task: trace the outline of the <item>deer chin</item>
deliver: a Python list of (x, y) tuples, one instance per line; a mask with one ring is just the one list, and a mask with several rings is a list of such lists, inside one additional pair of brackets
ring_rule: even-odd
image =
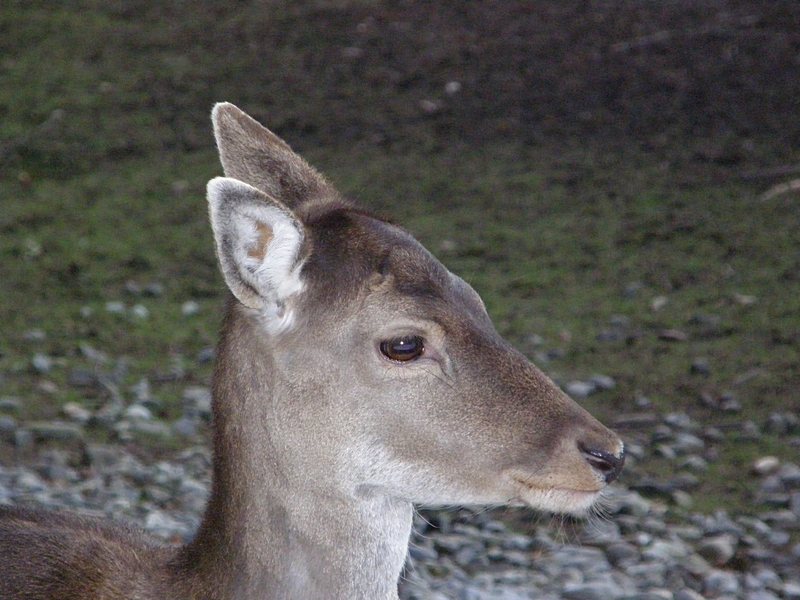
[(513, 477), (517, 490), (517, 498), (521, 503), (533, 508), (550, 512), (578, 516), (585, 516), (594, 505), (600, 495), (602, 486), (592, 489), (578, 489), (567, 487), (542, 487), (535, 484), (528, 479), (518, 475)]

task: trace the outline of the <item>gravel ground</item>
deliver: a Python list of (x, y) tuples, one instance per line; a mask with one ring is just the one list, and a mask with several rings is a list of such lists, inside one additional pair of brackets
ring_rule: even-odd
[[(759, 480), (760, 502), (752, 515), (734, 517), (721, 510), (712, 515), (696, 514), (687, 509), (692, 482), (703, 468), (702, 454), (714, 432), (702, 431), (684, 414), (665, 415), (653, 428), (651, 449), (629, 440), (633, 473), (637, 458), (652, 450), (687, 464), (685, 474), (665, 483), (642, 478), (629, 486), (614, 485), (605, 497), (602, 513), (581, 524), (515, 511), (419, 510), (400, 597), (411, 600), (455, 598), (461, 600), (503, 599), (638, 600), (715, 598), (754, 600), (800, 600), (800, 466), (771, 457), (760, 459), (745, 476)], [(171, 425), (154, 419), (146, 403), (107, 405), (93, 414), (76, 405), (64, 407), (71, 420), (19, 424), (13, 416), (19, 402), (12, 398), (0, 398), (0, 435), (15, 448), (16, 466), (0, 468), (0, 503), (41, 505), (136, 522), (168, 543), (178, 543), (190, 537), (197, 526), (209, 488), (210, 452), (204, 445), (183, 450), (170, 459), (145, 465), (121, 445), (98, 445), (87, 442), (83, 424), (91, 420), (105, 424), (123, 440), (136, 430), (166, 436), (191, 434), (208, 415), (209, 392), (204, 387), (189, 387), (184, 391), (185, 414)], [(785, 414), (780, 425), (775, 415), (763, 426), (782, 426), (791, 434), (797, 422)]]

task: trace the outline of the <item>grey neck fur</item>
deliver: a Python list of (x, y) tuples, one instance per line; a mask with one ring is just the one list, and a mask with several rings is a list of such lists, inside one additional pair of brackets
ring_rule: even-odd
[[(247, 310), (230, 303), (215, 379), (215, 448), (214, 485), (207, 513), (214, 518), (205, 520), (196, 540), (185, 549), (184, 556), (203, 555), (197, 562), (200, 578), (208, 575), (207, 564), (230, 564), (232, 571), (222, 574), (224, 581), (207, 581), (208, 587), (228, 587), (226, 597), (246, 599), (320, 600), (397, 599), (397, 580), (405, 560), (412, 521), (412, 502), (384, 495), (375, 487), (359, 486), (334, 488), (317, 482), (315, 473), (306, 471), (300, 477), (293, 467), (275, 459), (286, 455), (278, 425), (287, 410), (287, 396), (293, 386), (270, 357), (267, 345), (256, 337)], [(330, 464), (319, 464), (321, 479), (329, 477)], [(236, 368), (238, 377), (226, 377), (226, 370)], [(227, 365), (224, 356), (238, 357)]]

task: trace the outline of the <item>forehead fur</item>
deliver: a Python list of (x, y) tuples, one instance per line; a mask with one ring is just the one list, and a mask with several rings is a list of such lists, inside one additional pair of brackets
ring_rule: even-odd
[(366, 213), (348, 208), (339, 208), (306, 223), (313, 245), (312, 253), (304, 268), (305, 280), (315, 295), (320, 295), (328, 300), (341, 300), (358, 295), (367, 286), (376, 281), (376, 277), (391, 278), (393, 287), (399, 292), (417, 297), (442, 297), (450, 281), (450, 274), (428, 251), (407, 232), (398, 226)]

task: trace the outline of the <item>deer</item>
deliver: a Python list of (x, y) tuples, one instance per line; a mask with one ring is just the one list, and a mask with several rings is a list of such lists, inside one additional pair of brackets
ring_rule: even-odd
[(228, 295), (212, 376), (213, 465), (209, 500), (195, 536), (183, 546), (162, 545), (131, 524), (22, 507), (0, 507), (0, 595), (3, 599), (204, 600), (398, 600), (398, 580), (404, 567), (415, 505), (523, 505), (551, 512), (582, 515), (592, 510), (605, 487), (617, 477), (624, 463), (623, 443), (498, 334), (479, 295), (461, 278), (451, 273), (406, 230), (363, 209), (344, 197), (281, 139), (232, 104), (220, 102), (212, 111), (213, 128), (224, 175), (208, 182), (207, 197), (217, 257)]

